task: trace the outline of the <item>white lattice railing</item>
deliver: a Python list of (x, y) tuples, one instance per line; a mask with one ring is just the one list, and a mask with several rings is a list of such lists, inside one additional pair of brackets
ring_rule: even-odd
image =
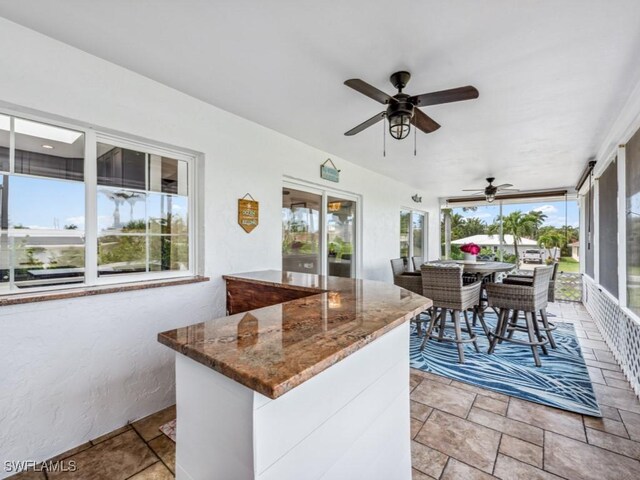
[(583, 303), (598, 326), (605, 340), (637, 395), (640, 396), (640, 323), (622, 310), (617, 302), (613, 299), (588, 277), (584, 276)]

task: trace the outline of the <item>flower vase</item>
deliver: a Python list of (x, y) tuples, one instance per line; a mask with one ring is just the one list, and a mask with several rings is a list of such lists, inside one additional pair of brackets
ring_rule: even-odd
[(464, 253), (464, 261), (467, 262), (476, 262), (477, 258), (477, 255), (475, 255), (468, 253)]

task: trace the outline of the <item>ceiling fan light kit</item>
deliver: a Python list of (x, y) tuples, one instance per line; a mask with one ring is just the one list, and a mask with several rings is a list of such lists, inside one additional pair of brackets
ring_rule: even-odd
[(496, 194), (499, 192), (516, 192), (520, 190), (514, 189), (512, 184), (503, 184), (495, 186), (493, 183), (495, 181), (495, 177), (487, 177), (486, 180), (488, 184), (485, 188), (481, 189), (466, 189), (462, 191), (467, 191), (476, 192), (471, 195), (484, 195), (487, 202), (490, 203), (494, 202), (496, 198)]
[(392, 96), (385, 93), (360, 79), (348, 79), (344, 84), (382, 104), (387, 106), (386, 110), (376, 115), (345, 133), (348, 137), (354, 135), (373, 125), (386, 117), (389, 125), (389, 135), (398, 140), (402, 140), (409, 135), (412, 123), (418, 129), (425, 133), (431, 133), (441, 126), (417, 107), (434, 105), (478, 98), (478, 90), (471, 86), (462, 87), (414, 96), (402, 93), (411, 77), (410, 73), (406, 71), (400, 71), (390, 75), (390, 81), (399, 92)]

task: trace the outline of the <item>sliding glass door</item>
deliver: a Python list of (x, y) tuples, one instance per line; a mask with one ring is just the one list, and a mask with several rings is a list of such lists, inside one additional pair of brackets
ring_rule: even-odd
[(325, 191), (309, 191), (285, 187), (282, 196), (282, 269), (288, 271), (346, 277), (355, 277), (357, 273), (356, 264), (357, 251), (356, 247), (357, 199), (334, 195)]
[(320, 244), (322, 195), (284, 188), (282, 198), (282, 244), (283, 270), (288, 271), (317, 274), (321, 274), (321, 249)]
[(344, 199), (329, 196), (327, 199), (327, 241), (328, 248), (327, 252), (328, 270), (329, 275), (344, 277), (355, 277), (355, 263), (354, 248), (356, 239), (355, 234), (356, 206), (356, 202)]

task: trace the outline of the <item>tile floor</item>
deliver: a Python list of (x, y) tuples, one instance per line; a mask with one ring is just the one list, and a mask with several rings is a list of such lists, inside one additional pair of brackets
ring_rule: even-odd
[[(598, 419), (539, 405), (416, 370), (411, 372), (411, 424), (413, 479), (469, 480), (499, 478), (505, 480), (517, 479), (622, 480), (640, 479), (640, 404), (603, 340), (596, 326), (582, 305), (571, 303), (555, 303), (548, 309), (561, 320), (574, 323), (604, 418)], [(175, 459), (175, 445), (157, 429), (175, 416), (175, 409), (171, 407), (80, 446), (56, 459), (75, 460), (79, 470), (74, 473), (26, 472), (11, 478), (18, 479), (164, 480), (173, 478)]]

